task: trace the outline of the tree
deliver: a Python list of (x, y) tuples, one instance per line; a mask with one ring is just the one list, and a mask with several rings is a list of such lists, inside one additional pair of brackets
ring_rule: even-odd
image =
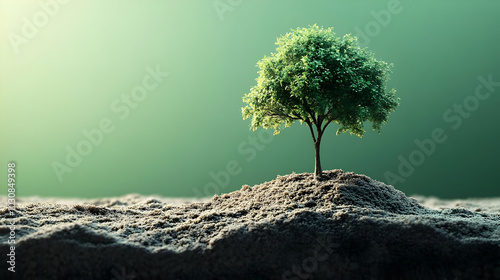
[(252, 118), (251, 127), (254, 131), (259, 127), (276, 129), (274, 134), (278, 134), (281, 128), (290, 126), (296, 121), (307, 124), (313, 139), (315, 150), (315, 178), (321, 177), (320, 144), (326, 127), (333, 122), (339, 124), (337, 135), (347, 131), (360, 137), (364, 135), (364, 122), (368, 121), (372, 123), (372, 128), (380, 133), (381, 125), (387, 121), (389, 113), (399, 105), (394, 89), (385, 91), (391, 64), (375, 59), (373, 53), (357, 46), (357, 38), (348, 34), (342, 37), (336, 37), (332, 28), (324, 29), (314, 25), (307, 28), (298, 28), (277, 39), (277, 52), (263, 58), (257, 64), (260, 69), (257, 84), (242, 98), (248, 105), (242, 108), (243, 119)]

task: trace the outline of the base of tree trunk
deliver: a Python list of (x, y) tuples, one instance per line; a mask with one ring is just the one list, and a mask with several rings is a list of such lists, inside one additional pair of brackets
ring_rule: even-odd
[(318, 175), (315, 171), (314, 176), (315, 174), (315, 179), (319, 181), (323, 181), (321, 180), (325, 179), (324, 173), (322, 172), (319, 174)]

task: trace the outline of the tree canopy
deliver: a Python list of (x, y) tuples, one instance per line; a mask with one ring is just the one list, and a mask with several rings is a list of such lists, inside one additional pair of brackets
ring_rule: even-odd
[(242, 99), (249, 105), (242, 108), (243, 119), (252, 117), (251, 127), (254, 131), (259, 127), (274, 129), (277, 135), (283, 127), (290, 127), (296, 120), (309, 126), (318, 153), (322, 133), (331, 122), (339, 124), (337, 134), (347, 132), (362, 137), (364, 133), (364, 122), (370, 121), (374, 130), (380, 132), (381, 126), (387, 121), (389, 113), (398, 106), (398, 100), (395, 96), (395, 90), (386, 91), (386, 85), (390, 71), (390, 65), (383, 61), (375, 59), (374, 54), (365, 48), (360, 48), (357, 44), (357, 38), (348, 34), (342, 37), (337, 37), (331, 28), (325, 29), (314, 25), (307, 28), (298, 28), (277, 39), (277, 52), (265, 57), (257, 63), (259, 69), (257, 83)]

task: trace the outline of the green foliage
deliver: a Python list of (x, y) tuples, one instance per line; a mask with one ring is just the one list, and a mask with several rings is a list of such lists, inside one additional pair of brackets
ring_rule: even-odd
[(314, 25), (307, 28), (298, 28), (277, 39), (277, 52), (265, 57), (258, 62), (259, 72), (257, 83), (243, 99), (248, 105), (242, 108), (243, 119), (252, 117), (251, 128), (255, 130), (259, 127), (275, 129), (275, 134), (279, 133), (281, 128), (290, 126), (296, 121), (308, 124), (312, 131), (312, 125), (316, 126), (319, 139), (328, 124), (336, 122), (339, 126), (337, 134), (348, 131), (362, 138), (365, 131), (363, 125), (364, 121), (370, 121), (374, 130), (380, 131), (381, 125), (387, 121), (389, 113), (398, 106), (398, 100), (395, 96), (395, 90), (386, 91), (386, 84), (391, 67), (385, 62), (375, 59), (373, 53), (364, 48), (358, 48), (357, 38), (352, 36), (336, 37), (332, 28), (324, 29)]

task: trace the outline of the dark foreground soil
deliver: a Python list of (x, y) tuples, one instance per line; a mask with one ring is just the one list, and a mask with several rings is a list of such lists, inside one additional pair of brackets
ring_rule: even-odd
[[(500, 279), (500, 200), (467, 200), (450, 202), (437, 199), (419, 198), (420, 203), (392, 187), (362, 175), (333, 170), (326, 172), (324, 180), (317, 182), (310, 173), (279, 176), (276, 180), (252, 187), (244, 186), (240, 190), (201, 202), (193, 203), (132, 195), (122, 197), (80, 201), (70, 200), (49, 203), (40, 199), (29, 199), (17, 205), (16, 218), (11, 218), (5, 205), (0, 208), (0, 252), (2, 256), (0, 279), (50, 279), (287, 279), (291, 280), (310, 279)], [(8, 271), (9, 236), (11, 219), (16, 224), (15, 273)]]

